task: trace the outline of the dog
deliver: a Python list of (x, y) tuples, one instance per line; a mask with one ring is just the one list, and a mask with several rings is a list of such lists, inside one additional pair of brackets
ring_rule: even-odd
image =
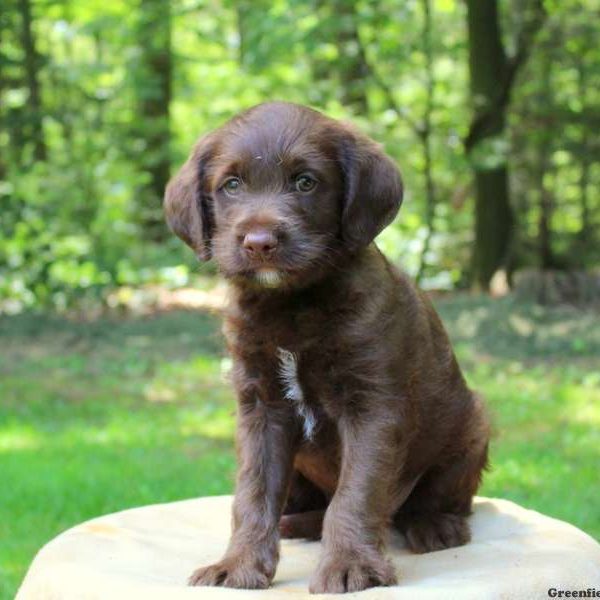
[(170, 228), (204, 260), (214, 259), (221, 274), (230, 282), (231, 296), (224, 320), (224, 334), (233, 363), (232, 378), (237, 394), (237, 436), (238, 468), (230, 543), (221, 561), (193, 572), (189, 584), (257, 589), (268, 588), (277, 569), (280, 537), (321, 538), (321, 558), (308, 588), (314, 593), (341, 593), (397, 584), (397, 576), (383, 550), (390, 525), (402, 532), (411, 551), (422, 553), (463, 545), (471, 539), (467, 518), (487, 460), (490, 425), (482, 399), (467, 387), (443, 327), (428, 298), (381, 254), (372, 240), (397, 216), (404, 188), (397, 167), (375, 142), (352, 128), (305, 106), (275, 101), (253, 107), (200, 139), (186, 163), (167, 185), (164, 211)]

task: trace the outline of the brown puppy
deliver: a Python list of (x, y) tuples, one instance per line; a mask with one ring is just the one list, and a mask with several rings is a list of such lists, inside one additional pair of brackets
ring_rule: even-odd
[(487, 459), (489, 425), (482, 403), (466, 386), (441, 323), (427, 298), (400, 272), (390, 265), (372, 242), (375, 236), (394, 219), (402, 200), (402, 182), (394, 164), (375, 143), (351, 129), (308, 108), (286, 103), (267, 103), (250, 109), (199, 141), (186, 164), (168, 185), (165, 203), (169, 226), (204, 260), (213, 257), (233, 290), (223, 329), (234, 361), (233, 377), (238, 397), (238, 474), (233, 513), (233, 534), (222, 561), (197, 570), (190, 579), (192, 585), (217, 585), (242, 588), (267, 588), (278, 563), (280, 530), (283, 535), (318, 537), (322, 530), (322, 556), (309, 588), (313, 592), (343, 592), (396, 583), (395, 572), (383, 553), (386, 529), (392, 523), (404, 533), (411, 549), (422, 553), (467, 543), (470, 537), (467, 517)]

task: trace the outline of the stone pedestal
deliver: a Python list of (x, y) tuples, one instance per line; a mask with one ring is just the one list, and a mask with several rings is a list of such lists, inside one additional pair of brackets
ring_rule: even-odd
[[(137, 508), (93, 519), (64, 532), (41, 549), (32, 564), (17, 596), (17, 600), (151, 600), (291, 598), (299, 600), (316, 597), (308, 595), (308, 580), (319, 559), (319, 543), (296, 540), (282, 541), (281, 559), (272, 588), (262, 591), (234, 590), (222, 588), (191, 588), (186, 586), (186, 579), (196, 567), (214, 562), (221, 557), (229, 537), (231, 497), (208, 497), (199, 499)], [(390, 588), (375, 588), (360, 593), (360, 599), (409, 599), (478, 600), (508, 598), (541, 599), (549, 597), (548, 590), (583, 590), (596, 587), (600, 598), (600, 545), (589, 536), (571, 525), (523, 508), (508, 501), (477, 498), (471, 522), (473, 541), (466, 546), (417, 556), (405, 549), (401, 536), (392, 534), (388, 551), (397, 570), (400, 585)]]

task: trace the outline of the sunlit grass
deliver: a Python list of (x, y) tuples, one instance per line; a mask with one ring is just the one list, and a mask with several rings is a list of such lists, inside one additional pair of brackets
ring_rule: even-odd
[(0, 321), (0, 470), (3, 480), (0, 492), (0, 598), (11, 598), (36, 550), (48, 539), (85, 518), (141, 504), (167, 501), (200, 495), (225, 493), (231, 490), (234, 462), (232, 445), (234, 400), (223, 376), (221, 343), (216, 319), (202, 315), (181, 313), (150, 319), (84, 325), (39, 318), (22, 318)]
[[(11, 598), (36, 550), (57, 533), (92, 516), (138, 505), (232, 491), (235, 458), (233, 453), (234, 398), (225, 378), (229, 363), (223, 354), (218, 319), (203, 314), (179, 312), (148, 318), (78, 324), (47, 317), (20, 317), (0, 321), (0, 599)], [(563, 310), (549, 310), (503, 301), (455, 297), (438, 303), (470, 383), (486, 396), (496, 425), (489, 470), (481, 494), (509, 498), (577, 525), (600, 538), (600, 505), (597, 500), (598, 466), (600, 462), (600, 376), (597, 369), (600, 352), (600, 326), (594, 314)]]

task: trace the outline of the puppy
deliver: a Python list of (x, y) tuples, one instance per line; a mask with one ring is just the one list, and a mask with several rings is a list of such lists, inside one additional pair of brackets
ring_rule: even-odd
[(442, 325), (427, 297), (385, 259), (372, 241), (399, 211), (404, 189), (396, 166), (372, 140), (312, 109), (279, 102), (257, 105), (200, 139), (185, 165), (166, 187), (165, 210), (170, 228), (204, 260), (214, 258), (222, 275), (231, 282), (231, 301), (225, 315), (224, 332), (233, 361), (233, 379), (238, 399), (237, 424), (238, 471), (230, 543), (222, 560), (193, 572), (190, 584), (242, 588), (268, 588), (275, 574), (281, 536), (322, 537), (322, 557), (309, 585), (311, 593), (348, 592), (396, 584), (396, 575), (383, 550), (389, 524), (404, 532), (410, 550), (421, 553), (462, 545), (471, 539), (467, 518), (487, 460), (489, 424), (481, 401), (466, 385)]

